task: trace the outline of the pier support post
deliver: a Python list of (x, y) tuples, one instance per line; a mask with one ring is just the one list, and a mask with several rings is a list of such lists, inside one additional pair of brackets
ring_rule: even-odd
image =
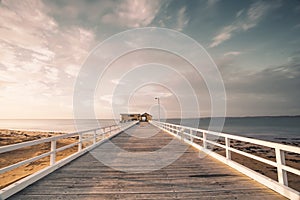
[(285, 156), (284, 151), (280, 150), (279, 148), (275, 148), (276, 157), (277, 167), (278, 180), (279, 182), (280, 183), (286, 186), (288, 186), (287, 173), (283, 168), (282, 170), (282, 165), (285, 165)]
[(51, 141), (51, 149), (50, 152), (51, 150), (50, 159), (50, 166), (55, 164), (56, 160), (56, 140), (52, 140), (54, 141)]

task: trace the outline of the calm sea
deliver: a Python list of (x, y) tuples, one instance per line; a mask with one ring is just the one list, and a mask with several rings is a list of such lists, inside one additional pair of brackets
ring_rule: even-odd
[[(300, 142), (300, 116), (293, 117), (234, 117), (226, 118), (225, 123), (223, 128), (223, 132), (238, 135), (261, 139), (273, 141), (295, 141)], [(118, 123), (118, 120), (113, 120), (109, 119), (105, 120), (79, 120), (76, 124), (74, 120), (68, 119), (55, 119), (13, 120), (6, 120), (0, 119), (0, 129), (34, 130), (41, 131), (66, 132), (73, 132), (79, 130), (84, 130), (111, 125)], [(197, 128), (207, 129), (210, 122), (210, 118), (204, 118), (200, 119), (168, 119), (167, 122), (193, 127)], [(214, 127), (210, 127), (210, 130), (214, 130)]]
[(41, 131), (64, 132), (74, 132), (76, 131), (85, 130), (112, 125), (118, 123), (118, 121), (116, 120), (108, 119), (94, 120), (84, 119), (76, 121), (72, 119), (18, 119), (0, 119), (0, 129), (26, 130), (33, 131)]
[[(278, 142), (287, 141), (300, 142), (300, 116), (292, 116), (290, 117), (229, 117), (225, 119), (225, 122), (223, 127), (222, 132), (232, 134), (238, 135), (260, 139)], [(205, 129), (216, 130), (219, 128), (209, 127), (210, 122), (210, 118), (203, 118), (201, 119), (171, 119), (167, 120), (168, 122), (198, 128)]]

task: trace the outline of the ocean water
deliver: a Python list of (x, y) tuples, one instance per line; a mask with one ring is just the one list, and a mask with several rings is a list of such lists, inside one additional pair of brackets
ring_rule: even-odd
[[(230, 117), (226, 118), (221, 132), (226, 133), (243, 136), (265, 140), (279, 142), (285, 141), (300, 142), (300, 116), (290, 116), (285, 117)], [(201, 119), (168, 119), (167, 122), (196, 128), (207, 129), (214, 131), (219, 129), (221, 127), (209, 127), (211, 119), (209, 118), (203, 118)]]
[[(300, 143), (300, 116), (293, 117), (231, 117), (225, 119), (225, 123), (221, 132), (232, 134), (266, 140), (279, 142), (286, 141), (291, 141)], [(61, 132), (72, 132), (106, 126), (118, 123), (118, 120), (107, 119), (105, 120), (88, 120), (86, 119), (75, 121), (71, 119), (42, 119), (34, 120), (36, 119), (20, 120), (6, 120), (0, 119), (0, 129), (30, 130)], [(163, 120), (170, 123), (179, 124), (192, 127), (204, 129), (219, 130), (220, 127), (209, 127), (210, 122), (210, 118), (203, 118), (199, 119), (171, 119)]]
[(63, 132), (67, 133), (71, 132), (75, 132), (78, 131), (85, 130), (112, 125), (118, 123), (118, 120), (107, 119), (95, 120), (83, 119), (75, 121), (76, 120), (70, 119), (0, 119), (0, 129), (24, 130), (33, 131), (40, 131)]

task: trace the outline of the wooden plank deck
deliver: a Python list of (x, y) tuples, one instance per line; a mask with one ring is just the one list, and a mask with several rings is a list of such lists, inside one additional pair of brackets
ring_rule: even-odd
[[(171, 164), (155, 171), (140, 173), (119, 171), (109, 167), (98, 161), (92, 154), (93, 152), (85, 154), (72, 162), (54, 172), (9, 198), (10, 199), (115, 199), (251, 199), (285, 199), (285, 198), (224, 164), (208, 156), (204, 158), (199, 159), (199, 152), (195, 149), (187, 146), (179, 140), (175, 141), (169, 150), (177, 151), (176, 150), (183, 147), (187, 149), (181, 157)], [(110, 140), (112, 142), (129, 153), (134, 152), (153, 152), (169, 144), (175, 139), (168, 134), (161, 131), (149, 124), (142, 124), (132, 128), (130, 134), (124, 132)], [(143, 162), (137, 162), (124, 153), (119, 153), (115, 167), (123, 167), (128, 169), (141, 166)], [(109, 147), (105, 153), (109, 154)], [(97, 151), (98, 147), (93, 151)]]

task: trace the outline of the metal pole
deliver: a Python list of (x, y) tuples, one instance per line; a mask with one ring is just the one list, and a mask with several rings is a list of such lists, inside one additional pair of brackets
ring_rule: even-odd
[(158, 113), (159, 123), (161, 121), (160, 118), (160, 98), (158, 97), (154, 98), (158, 101)]

